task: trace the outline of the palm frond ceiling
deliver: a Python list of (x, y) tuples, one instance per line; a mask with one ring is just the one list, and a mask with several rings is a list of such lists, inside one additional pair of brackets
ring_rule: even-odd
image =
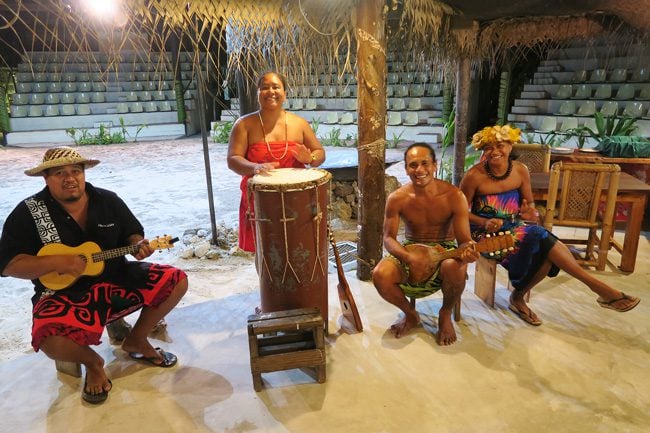
[[(0, 0), (0, 65), (14, 67), (21, 56), (30, 51), (58, 52), (79, 63), (79, 53), (87, 53), (80, 58), (92, 66), (100, 56), (116, 69), (125, 51), (132, 51), (154, 63), (157, 71), (172, 71), (178, 60), (157, 53), (175, 51), (171, 49), (176, 43), (181, 52), (206, 55), (194, 58), (196, 70), (207, 72), (218, 83), (231, 79), (236, 70), (252, 76), (266, 69), (276, 69), (284, 73), (292, 84), (307, 84), (308, 75), (316, 73), (349, 73), (355, 70), (355, 17), (357, 0), (123, 0), (121, 18), (101, 21), (91, 19), (83, 9), (83, 0), (70, 0), (66, 3), (56, 0)], [(452, 70), (458, 55), (470, 58), (475, 66), (489, 64), (493, 70), (506, 59), (512, 62), (532, 49), (542, 49), (578, 38), (588, 38), (604, 35), (621, 35), (628, 40), (646, 40), (646, 29), (634, 28), (604, 13), (591, 11), (559, 18), (555, 16), (504, 17), (481, 22), (463, 14), (463, 0), (444, 2), (433, 0), (387, 0), (384, 8), (387, 24), (388, 52), (398, 52), (408, 60), (441, 73)], [(629, 9), (631, 2), (623, 0), (612, 3)], [(226, 50), (227, 56), (218, 54)]]

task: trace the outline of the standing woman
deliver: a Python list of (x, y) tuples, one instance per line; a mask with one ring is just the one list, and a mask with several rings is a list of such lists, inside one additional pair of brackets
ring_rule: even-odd
[(541, 325), (541, 320), (525, 303), (524, 296), (546, 276), (556, 276), (560, 269), (582, 282), (600, 297), (596, 300), (600, 306), (622, 312), (630, 310), (640, 302), (639, 298), (627, 295), (595, 278), (577, 263), (567, 246), (541, 225), (525, 225), (524, 221), (537, 221), (538, 215), (533, 199), (529, 172), (525, 165), (510, 158), (513, 143), (520, 141), (520, 130), (507, 125), (484, 128), (473, 136), (472, 143), (476, 149), (484, 151), (482, 161), (468, 170), (461, 182), (460, 187), (471, 206), (470, 221), (472, 236), (475, 240), (490, 233), (509, 230), (515, 235), (515, 250), (497, 258), (508, 271), (509, 278), (514, 290), (510, 298), (509, 308), (530, 325)]
[(247, 197), (247, 183), (249, 178), (256, 174), (265, 173), (275, 168), (303, 168), (307, 165), (315, 168), (325, 161), (325, 152), (308, 122), (304, 119), (283, 109), (283, 104), (286, 99), (287, 86), (285, 78), (277, 72), (266, 72), (257, 81), (257, 93), (260, 110), (239, 118), (235, 123), (230, 136), (227, 160), (229, 169), (243, 176), (240, 186), (242, 192), (239, 215), (239, 247), (246, 251), (255, 252), (253, 224), (249, 220), (249, 215), (252, 211), (252, 204), (249, 205)]

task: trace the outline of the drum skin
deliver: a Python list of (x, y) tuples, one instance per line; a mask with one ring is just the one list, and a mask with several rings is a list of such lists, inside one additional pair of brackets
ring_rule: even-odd
[(259, 174), (248, 181), (248, 194), (254, 205), (254, 219), (256, 230), (256, 262), (260, 283), (261, 308), (263, 313), (308, 307), (318, 307), (326, 325), (328, 316), (328, 252), (327, 213), (330, 197), (331, 173), (320, 169), (283, 168), (274, 170), (265, 175)]

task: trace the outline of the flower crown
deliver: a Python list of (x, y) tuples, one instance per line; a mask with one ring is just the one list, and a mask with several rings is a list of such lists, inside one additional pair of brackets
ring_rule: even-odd
[(512, 143), (516, 143), (520, 141), (521, 137), (521, 129), (507, 125), (502, 126), (496, 125), (491, 127), (486, 127), (474, 134), (472, 138), (472, 144), (477, 151), (488, 145), (493, 145), (503, 141), (508, 141)]

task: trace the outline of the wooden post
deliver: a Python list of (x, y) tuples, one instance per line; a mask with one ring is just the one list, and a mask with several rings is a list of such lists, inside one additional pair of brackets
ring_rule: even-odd
[(250, 53), (246, 53), (247, 59), (245, 63), (239, 68), (246, 68), (245, 70), (239, 69), (236, 72), (236, 77), (238, 93), (238, 97), (240, 106), (240, 117), (255, 111), (259, 108), (257, 99), (257, 95), (255, 71), (260, 69), (255, 67), (256, 62)]
[(457, 186), (460, 182), (464, 174), (465, 152), (468, 134), (469, 112), (469, 98), (471, 79), (471, 65), (470, 60), (464, 56), (458, 60), (457, 69), (456, 100), (456, 115), (455, 120), (456, 122), (454, 140), (454, 159), (452, 183)]
[(371, 279), (371, 270), (381, 259), (383, 250), (382, 237), (385, 196), (384, 188), (385, 182), (386, 86), (385, 82), (386, 64), (385, 18), (382, 13), (384, 0), (359, 0), (357, 7), (357, 25), (356, 29), (357, 49), (358, 103), (358, 165), (359, 205), (358, 220), (360, 229), (359, 233), (357, 277), (362, 280)]

